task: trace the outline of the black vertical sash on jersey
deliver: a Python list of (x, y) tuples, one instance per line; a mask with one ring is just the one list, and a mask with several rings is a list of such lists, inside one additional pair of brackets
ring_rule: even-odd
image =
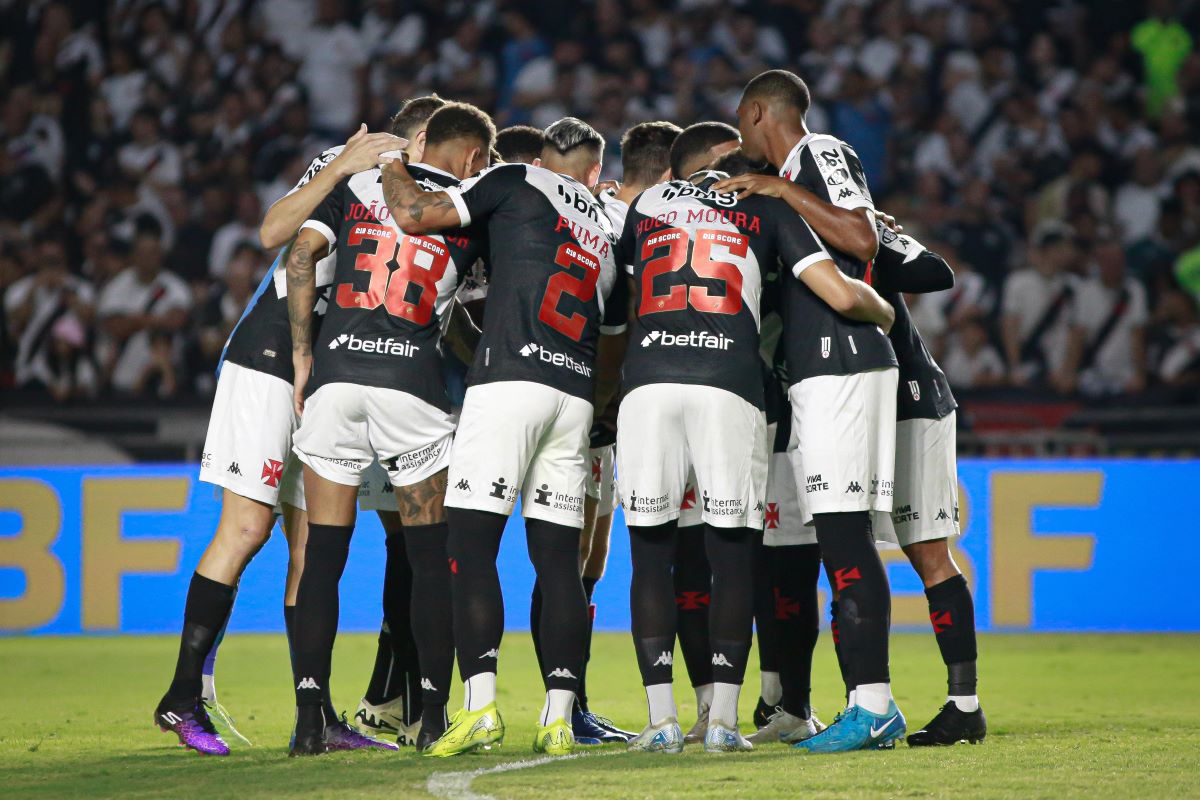
[(1056, 324), (1074, 295), (1074, 289), (1068, 281), (1062, 288), (1043, 312), (1029, 333), (1020, 345), (1019, 358), (1022, 363), (1033, 363), (1037, 368), (1037, 374), (1044, 374), (1048, 368), (1048, 359), (1041, 341), (1052, 327)]
[(1084, 351), (1078, 367), (1078, 371), (1089, 369), (1094, 363), (1098, 355), (1130, 308), (1130, 292), (1127, 286), (1123, 286), (1118, 295), (1117, 299), (1109, 313)]
[[(440, 315), (480, 250), (478, 237), (463, 228), (425, 236), (406, 235), (393, 221), (382, 193), (381, 173), (376, 168), (344, 179), (311, 215), (311, 223), (336, 235), (337, 264), (327, 312), (313, 351), (313, 375), (305, 389), (310, 394), (326, 383), (336, 382), (401, 390), (444, 410), (449, 409), (441, 368)], [(440, 189), (458, 183), (451, 175), (413, 165), (409, 172), (425, 190)]]
[(626, 309), (624, 281), (616, 281), (614, 254), (616, 238), (604, 210), (588, 189), (571, 178), (535, 166), (502, 163), (463, 183), (453, 196), (469, 213), (472, 226), (486, 227), (488, 239), (489, 287), (483, 333), (467, 378), (468, 386), (504, 381), (524, 381), (542, 384), (591, 402), (594, 394), (596, 346), (602, 324), (624, 326)]

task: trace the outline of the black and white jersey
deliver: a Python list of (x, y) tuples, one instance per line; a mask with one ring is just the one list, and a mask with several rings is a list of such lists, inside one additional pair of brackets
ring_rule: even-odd
[[(280, 252), (257, 288), (227, 340), (218, 367), (226, 361), (278, 377), (289, 383), (293, 382), (291, 335), (286, 300), (287, 295), (285, 253), (286, 247)], [(332, 282), (336, 263), (336, 255), (332, 252), (316, 264), (317, 304), (314, 312), (318, 318), (325, 313), (327, 289)], [(324, 151), (314, 158), (299, 181), (287, 194), (293, 194), (308, 183), (345, 148), (342, 144)]]
[(599, 203), (585, 186), (570, 178), (537, 166), (501, 163), (447, 191), (465, 225), (486, 227), (490, 278), (482, 337), (467, 379), (468, 386), (504, 381), (528, 381), (543, 384), (591, 402), (593, 398), (596, 345), (600, 333), (620, 333), (625, 328), (627, 309), (625, 282), (616, 280), (614, 229)]
[(910, 236), (896, 234), (877, 222), (881, 245), (876, 258), (872, 263), (871, 281), (882, 297), (892, 304), (895, 310), (895, 321), (889, 335), (894, 348), (899, 367), (899, 379), (897, 401), (897, 419), (942, 419), (958, 407), (945, 374), (931, 355), (914, 323), (901, 291), (904, 271), (922, 269), (922, 260), (936, 260), (934, 267), (949, 270), (942, 258), (931, 252)]
[[(471, 231), (458, 229), (435, 235), (416, 236), (404, 233), (392, 218), (382, 192), (382, 172), (377, 168), (351, 175), (336, 186), (301, 227), (319, 231), (339, 254), (327, 313), (313, 347), (313, 375), (306, 388), (310, 394), (326, 383), (337, 382), (402, 390), (439, 408), (448, 409), (440, 352), (440, 317), (449, 305), (462, 277), (484, 246)], [(422, 163), (409, 166), (410, 175), (428, 192), (456, 186), (456, 177)]]
[(755, 195), (741, 200), (733, 193), (717, 193), (709, 188), (719, 175), (715, 173), (698, 185), (678, 180), (651, 187), (636, 198), (627, 217), (620, 242), (621, 257), (634, 281), (637, 295), (630, 342), (623, 370), (623, 386), (628, 390), (651, 383), (679, 383), (712, 386), (736, 394), (760, 409), (764, 407), (763, 378), (758, 351), (764, 277), (781, 260), (796, 277), (811, 264), (831, 258), (816, 235), (782, 200)]
[[(800, 281), (782, 274), (782, 312), (785, 323), (784, 343), (790, 383), (794, 384), (806, 378), (823, 375), (848, 375), (897, 365), (896, 357), (888, 338), (878, 326), (872, 323), (852, 321), (836, 313)], [(809, 133), (796, 144), (781, 167), (779, 174), (803, 186), (820, 198), (842, 208), (873, 210), (873, 203), (860, 161), (850, 146), (830, 135)], [(867, 277), (869, 265), (825, 244), (836, 265), (848, 276), (862, 280)]]

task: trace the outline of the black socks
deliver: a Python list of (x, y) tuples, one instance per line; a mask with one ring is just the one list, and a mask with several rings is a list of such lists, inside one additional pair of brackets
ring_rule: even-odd
[(810, 702), (812, 658), (819, 634), (819, 614), (817, 584), (821, 562), (819, 545), (792, 545), (769, 548), (772, 560), (774, 583), (773, 589), (775, 630), (780, 643), (779, 669), (782, 692), (781, 706), (790, 714), (805, 719), (809, 716)]
[(711, 648), (709, 641), (709, 608), (711, 601), (712, 576), (705, 549), (703, 527), (698, 525), (679, 528), (677, 533), (673, 579), (679, 644), (692, 687), (712, 684)]
[(643, 685), (648, 686), (671, 682), (677, 619), (672, 573), (676, 555), (676, 523), (672, 521), (658, 526), (629, 526), (632, 563), (632, 578), (630, 588), (630, 602), (633, 638)]
[(712, 571), (712, 600), (709, 611), (709, 634), (711, 650), (712, 679), (715, 683), (742, 684), (752, 640), (753, 604), (752, 594), (754, 545), (751, 530), (746, 528), (721, 528), (705, 524), (705, 545)]
[(890, 588), (872, 536), (869, 511), (814, 514), (814, 523), (829, 582), (838, 597), (836, 616), (838, 642), (846, 661), (844, 673), (848, 673), (850, 687), (865, 684), (890, 682), (888, 664), (888, 639), (890, 624)]
[(404, 534), (409, 562), (412, 570), (411, 603), (406, 605), (406, 611), (411, 610), (411, 627), (420, 664), (420, 683), (412, 697), (422, 697), (423, 716), (427, 712), (432, 723), (443, 724), (453, 672), (454, 655), (452, 577), (447, 554), (448, 528), (446, 522), (432, 525), (406, 527)]
[(943, 659), (948, 669), (948, 694), (952, 696), (968, 696), (977, 694), (976, 660), (977, 650), (973, 600), (966, 581), (962, 575), (957, 575), (925, 590), (930, 612), (930, 618)]
[(526, 518), (525, 522), (529, 557), (535, 568), (543, 599), (540, 627), (536, 634), (541, 643), (543, 661), (541, 669), (546, 689), (562, 689), (577, 693), (584, 665), (588, 624), (587, 600), (583, 589), (579, 565), (579, 547), (580, 529), (543, 520)]
[(346, 563), (353, 526), (322, 525), (310, 522), (308, 539), (305, 552), (305, 568), (300, 581), (296, 604), (293, 642), (295, 650), (295, 692), (297, 706), (322, 704), (328, 690), (333, 646), (336, 636), (340, 609), (338, 587)]
[(496, 559), (507, 518), (502, 515), (483, 511), (446, 507), (449, 528), (447, 551), (451, 565), (451, 575), (454, 639), (460, 675), (464, 681), (475, 675), (497, 671), (497, 663), (504, 622), (503, 599), (496, 566)]
[(190, 706), (202, 694), (202, 672), (204, 663), (231, 610), (235, 591), (233, 586), (225, 585), (194, 572), (189, 588), (185, 605), (183, 626), (175, 674), (167, 694), (168, 699), (181, 706)]

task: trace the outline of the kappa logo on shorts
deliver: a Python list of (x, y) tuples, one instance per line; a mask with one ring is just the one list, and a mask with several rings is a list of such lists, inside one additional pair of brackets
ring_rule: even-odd
[(261, 479), (263, 483), (273, 488), (277, 488), (281, 480), (283, 469), (283, 462), (273, 459), (267, 459), (264, 463), (262, 468)]
[(766, 503), (765, 522), (766, 529), (775, 529), (779, 528), (780, 522), (780, 513), (779, 504), (772, 502)]
[(863, 493), (864, 491), (860, 484), (856, 481), (851, 481), (848, 485), (844, 493)]
[(456, 490), (469, 494), (473, 491), (472, 490), (469, 481), (465, 478), (461, 478), (455, 486)]
[(243, 476), (239, 466), (237, 462), (232, 462), (227, 469), (228, 473), (239, 476)]
[(935, 514), (935, 520), (939, 521), (949, 519), (949, 516), (944, 508), (940, 508), (936, 516)]

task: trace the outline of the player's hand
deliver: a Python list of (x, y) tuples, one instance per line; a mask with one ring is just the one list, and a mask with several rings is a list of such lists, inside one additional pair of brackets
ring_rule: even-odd
[(614, 193), (619, 191), (621, 187), (620, 182), (613, 180), (599, 181), (593, 188), (592, 192), (594, 196), (598, 196), (606, 190), (611, 189)]
[(293, 384), (293, 396), (294, 410), (297, 417), (301, 417), (304, 409), (304, 390), (311, 373), (312, 361), (312, 355), (293, 352), (294, 379)]
[(724, 179), (717, 182), (711, 187), (716, 192), (735, 192), (740, 200), (754, 194), (772, 197), (780, 197), (791, 182), (779, 176), (752, 174), (745, 174)]
[(874, 210), (875, 219), (893, 232), (898, 234), (903, 231), (902, 226), (897, 222), (895, 218), (888, 214), (878, 210)]
[(345, 148), (334, 160), (331, 165), (338, 170), (337, 174), (345, 176), (368, 170), (380, 164), (390, 163), (394, 158), (382, 156), (393, 151), (402, 151), (408, 144), (407, 140), (389, 133), (367, 133), (366, 125), (362, 124), (359, 129), (346, 143)]

